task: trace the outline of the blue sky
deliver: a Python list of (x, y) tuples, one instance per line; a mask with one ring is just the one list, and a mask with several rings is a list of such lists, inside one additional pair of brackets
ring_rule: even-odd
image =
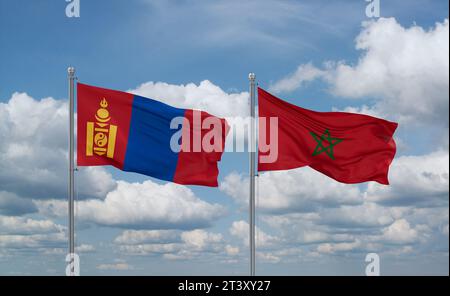
[[(381, 256), (382, 274), (448, 274), (448, 1), (431, 0), (395, 1), (381, 0), (381, 19), (368, 19), (365, 13), (366, 1), (185, 1), (115, 0), (81, 1), (81, 18), (66, 18), (64, 0), (16, 1), (0, 0), (0, 274), (64, 274), (66, 249), (65, 185), (67, 134), (67, 66), (74, 65), (80, 82), (109, 88), (134, 92), (182, 107), (201, 108), (226, 116), (245, 116), (249, 72), (255, 72), (260, 86), (297, 105), (320, 111), (347, 110), (375, 115), (401, 123), (396, 138), (398, 150), (390, 175), (392, 185), (387, 188), (375, 184), (347, 185), (339, 184), (307, 168), (264, 174), (259, 178), (258, 225), (260, 229), (257, 273), (298, 275), (313, 274), (364, 274), (366, 253), (375, 252)], [(226, 153), (220, 165), (219, 188), (184, 187), (109, 168), (81, 169), (78, 175), (77, 238), (83, 274), (243, 274), (248, 273), (248, 248), (245, 244), (247, 213), (246, 201), (248, 159), (246, 153)], [(128, 201), (121, 211), (115, 207), (115, 199)], [(142, 202), (140, 209), (133, 208), (133, 204)], [(154, 211), (155, 206), (161, 206), (161, 212)]]

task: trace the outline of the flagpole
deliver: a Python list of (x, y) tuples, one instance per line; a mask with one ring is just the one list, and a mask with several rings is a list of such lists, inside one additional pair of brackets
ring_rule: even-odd
[(75, 250), (74, 225), (74, 173), (75, 169), (74, 164), (74, 91), (75, 69), (74, 67), (69, 67), (67, 71), (68, 71), (69, 89), (69, 153), (69, 189), (68, 187), (69, 195), (68, 204), (69, 226), (69, 250), (70, 258), (71, 262), (70, 275), (73, 276), (75, 275), (74, 266), (74, 262), (73, 264)]
[(254, 73), (249, 73), (250, 93), (250, 112), (251, 116), (250, 131), (250, 147), (249, 151), (250, 155), (250, 183), (249, 206), (249, 216), (250, 224), (249, 222), (250, 248), (250, 275), (253, 276), (255, 275), (255, 259), (256, 255), (255, 236), (255, 167), (256, 146), (255, 143), (256, 134), (255, 113), (256, 102), (255, 93), (255, 79), (256, 77)]

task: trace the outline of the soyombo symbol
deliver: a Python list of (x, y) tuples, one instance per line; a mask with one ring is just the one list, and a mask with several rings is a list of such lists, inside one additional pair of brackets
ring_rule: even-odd
[(117, 130), (117, 126), (108, 123), (111, 119), (109, 112), (107, 109), (108, 103), (104, 97), (100, 102), (100, 107), (97, 111), (95, 115), (96, 122), (87, 122), (86, 156), (93, 156), (94, 153), (100, 156), (106, 155), (109, 158), (113, 158), (114, 154)]

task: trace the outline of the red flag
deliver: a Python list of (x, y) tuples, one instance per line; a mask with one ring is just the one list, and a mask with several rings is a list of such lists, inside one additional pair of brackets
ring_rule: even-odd
[[(398, 124), (370, 116), (343, 112), (318, 112), (305, 109), (286, 102), (259, 88), (258, 89), (259, 111), (259, 144), (258, 171), (284, 170), (308, 166), (340, 182), (347, 183), (357, 183), (369, 181), (376, 181), (382, 184), (389, 184), (388, 177), (388, 170), (396, 152), (396, 147), (393, 136)], [(275, 151), (265, 151), (264, 147), (275, 147), (273, 142), (277, 140), (275, 134), (271, 132), (269, 126), (277, 123), (269, 121), (270, 117), (278, 118), (278, 145), (277, 158), (267, 157)]]

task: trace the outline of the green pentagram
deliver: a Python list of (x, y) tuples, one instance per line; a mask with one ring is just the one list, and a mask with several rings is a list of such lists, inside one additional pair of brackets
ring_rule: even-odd
[[(334, 138), (332, 138), (328, 129), (326, 129), (324, 133), (319, 137), (318, 135), (313, 132), (310, 132), (314, 139), (317, 143), (317, 145), (312, 155), (315, 156), (320, 154), (324, 151), (330, 158), (334, 160), (334, 155), (333, 150), (334, 146), (343, 141), (342, 139)], [(325, 147), (323, 144), (323, 140), (329, 143), (329, 146)]]

